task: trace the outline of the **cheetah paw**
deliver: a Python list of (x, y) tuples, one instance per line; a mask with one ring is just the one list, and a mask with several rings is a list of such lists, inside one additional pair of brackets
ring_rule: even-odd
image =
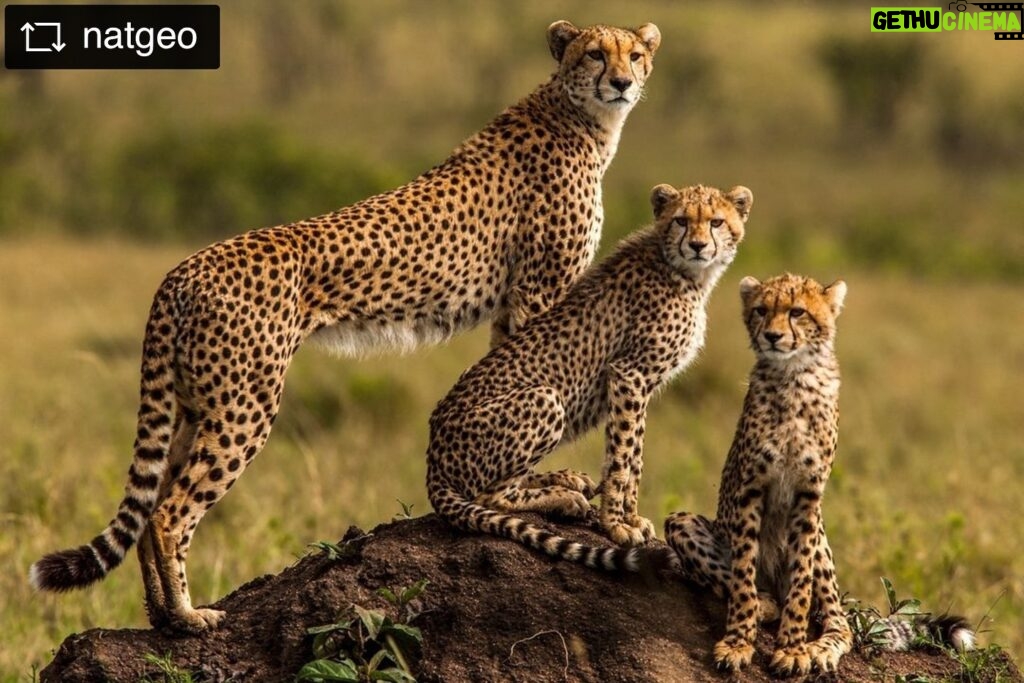
[(714, 656), (716, 667), (726, 671), (739, 671), (751, 663), (755, 649), (752, 644), (739, 636), (729, 635), (718, 642), (714, 648)]
[(222, 622), (227, 614), (223, 611), (203, 608), (181, 609), (174, 612), (170, 620), (172, 628), (187, 633), (197, 634), (216, 629)]
[(565, 470), (564, 472), (568, 480), (567, 487), (578, 491), (589, 500), (593, 498), (597, 495), (597, 484), (590, 476), (585, 473), (571, 470)]
[(774, 652), (769, 666), (773, 674), (780, 677), (810, 674), (812, 663), (811, 649), (805, 644), (799, 645), (781, 648)]
[(625, 523), (634, 528), (639, 530), (642, 535), (645, 542), (656, 538), (656, 529), (652, 521), (638, 515), (634, 514), (626, 516)]
[(614, 522), (612, 523), (602, 523), (602, 528), (611, 540), (618, 545), (623, 546), (634, 546), (643, 544), (645, 540), (642, 530), (621, 522)]
[(585, 519), (592, 514), (593, 508), (584, 494), (578, 491), (566, 489), (557, 506), (552, 508), (550, 512), (564, 517), (576, 519)]
[(537, 475), (539, 485), (555, 485), (579, 492), (589, 500), (595, 497), (597, 489), (597, 485), (591, 477), (583, 472), (567, 469)]
[(821, 672), (833, 672), (837, 669), (839, 661), (843, 655), (850, 651), (852, 636), (847, 630), (841, 630), (837, 632), (826, 632), (819, 639), (808, 644), (808, 653), (811, 660), (813, 670)]

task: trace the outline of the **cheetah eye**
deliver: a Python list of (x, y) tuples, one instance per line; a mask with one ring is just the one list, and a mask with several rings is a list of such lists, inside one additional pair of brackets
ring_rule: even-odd
[(687, 227), (688, 221), (685, 216), (679, 216), (674, 219), (675, 223), (682, 227)]
[(791, 309), (789, 314), (791, 318), (798, 318), (805, 313), (805, 309), (799, 307), (795, 307)]
[(587, 56), (592, 59), (598, 61), (603, 61), (604, 57), (603, 51), (598, 49), (594, 49), (587, 52)]
[(642, 54), (638, 52), (633, 52), (635, 53), (631, 53), (630, 58), (631, 61), (634, 62), (638, 61), (642, 56)]
[(717, 228), (721, 227), (725, 220), (721, 219), (713, 219), (709, 222), (712, 228)]
[(754, 308), (753, 311), (756, 314), (762, 317), (766, 315), (768, 310), (766, 306), (761, 305)]

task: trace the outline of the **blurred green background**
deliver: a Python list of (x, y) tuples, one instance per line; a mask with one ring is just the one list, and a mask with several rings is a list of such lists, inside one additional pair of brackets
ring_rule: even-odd
[[(131, 454), (142, 330), (152, 293), (166, 271), (198, 247), (248, 229), (316, 215), (402, 183), (423, 171), (552, 73), (544, 30), (554, 19), (632, 25), (654, 20), (664, 35), (646, 97), (633, 111), (605, 183), (605, 250), (649, 218), (647, 195), (655, 183), (748, 185), (756, 196), (746, 244), (713, 300), (707, 348), (700, 361), (657, 400), (651, 418), (640, 511), (658, 521), (674, 508), (713, 513), (721, 464), (730, 442), (751, 361), (739, 320), (737, 280), (790, 270), (828, 280), (843, 276), (851, 288), (837, 343), (844, 374), (840, 452), (824, 508), (843, 590), (881, 606), (880, 575), (933, 611), (961, 611), (1018, 658), (1024, 653), (1024, 439), (1020, 385), (1024, 369), (1024, 51), (987, 33), (872, 34), (867, 3), (530, 2), (224, 2), (221, 7), (222, 67), (216, 71), (0, 72), (0, 519), (0, 680), (24, 679), (68, 633), (86, 628), (145, 625), (135, 559), (93, 590), (60, 597), (32, 595), (23, 577), (41, 553), (87, 541), (114, 513)], [(240, 486), (203, 522), (190, 559), (192, 591), (197, 602), (212, 601), (261, 572), (278, 571), (318, 539), (336, 540), (351, 523), (370, 527), (400, 511), (399, 499), (426, 513), (423, 458), (429, 409), (487, 344), (480, 331), (402, 359), (338, 360), (304, 349), (295, 360), (275, 434)], [(594, 436), (553, 456), (551, 465), (600, 471), (601, 440)]]

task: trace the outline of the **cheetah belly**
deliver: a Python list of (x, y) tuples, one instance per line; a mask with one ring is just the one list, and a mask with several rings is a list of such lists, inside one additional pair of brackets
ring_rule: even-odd
[(454, 327), (426, 324), (421, 321), (384, 321), (378, 322), (346, 321), (326, 326), (310, 335), (309, 339), (317, 348), (336, 355), (362, 357), (390, 352), (409, 353), (420, 346), (436, 344), (446, 341), (457, 331)]

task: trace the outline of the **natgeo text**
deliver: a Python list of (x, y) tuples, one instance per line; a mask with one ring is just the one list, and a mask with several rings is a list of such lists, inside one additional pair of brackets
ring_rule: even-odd
[(212, 5), (9, 5), (5, 9), (5, 67), (10, 69), (219, 69), (219, 6)]

